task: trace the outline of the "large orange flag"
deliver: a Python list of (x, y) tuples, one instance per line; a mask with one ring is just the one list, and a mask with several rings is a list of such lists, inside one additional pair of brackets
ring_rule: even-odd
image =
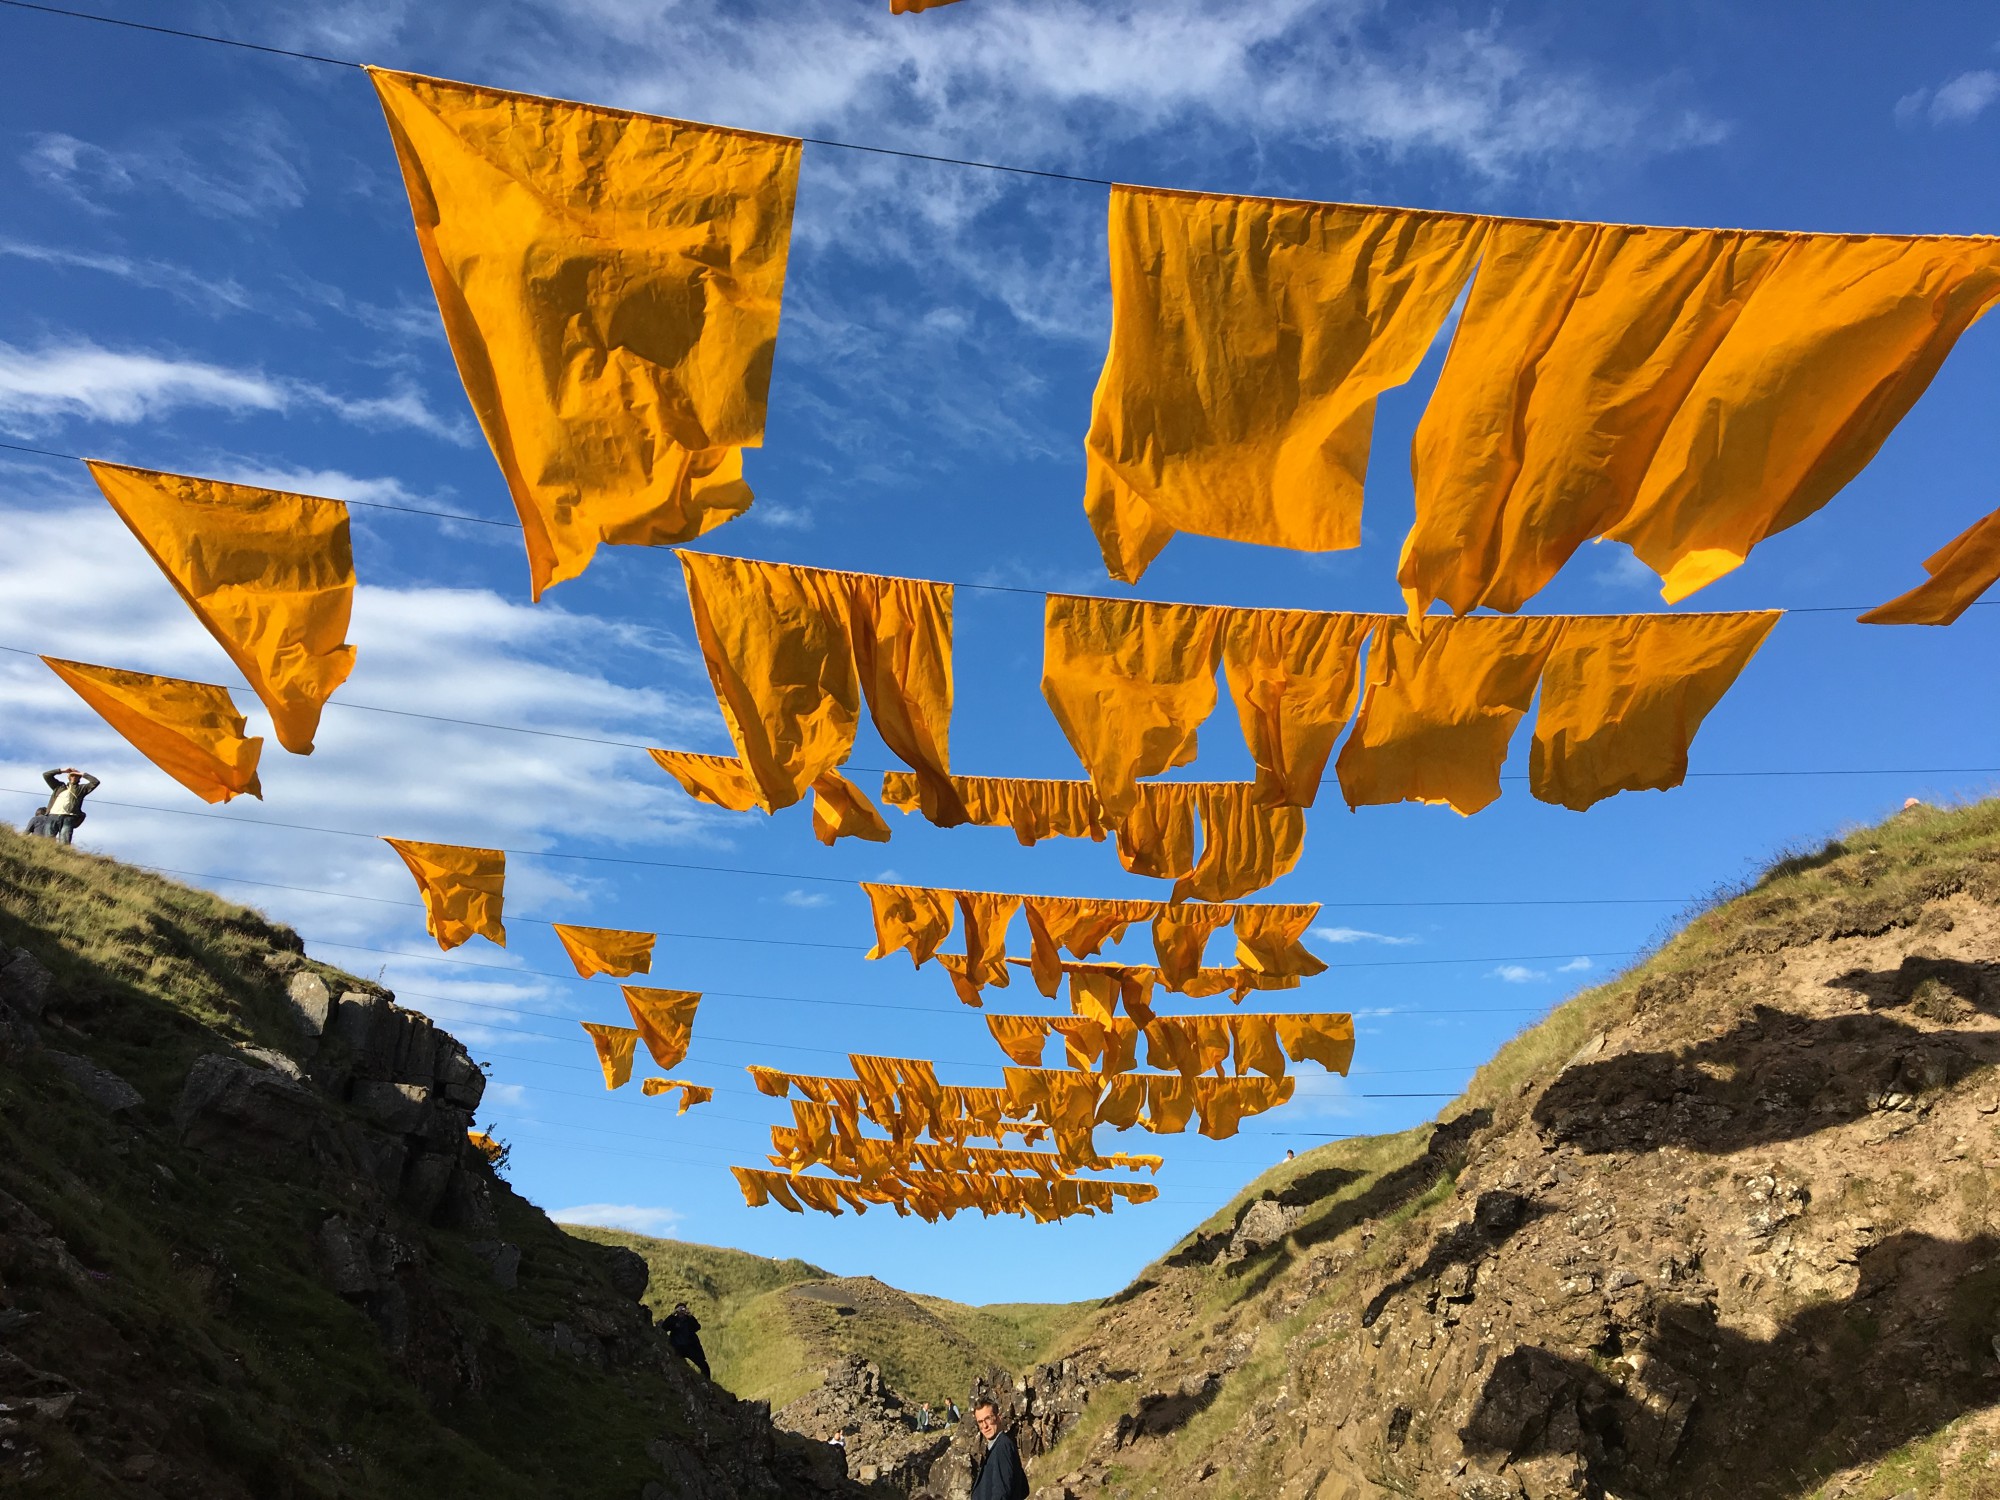
[(223, 687), (45, 657), (41, 659), (117, 732), (168, 775), (212, 805), (245, 793), (262, 798), (257, 766), (263, 739), (243, 736), (246, 722)]

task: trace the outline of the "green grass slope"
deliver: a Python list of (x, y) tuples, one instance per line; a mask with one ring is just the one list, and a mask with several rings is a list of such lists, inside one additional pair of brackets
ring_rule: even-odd
[(896, 1290), (870, 1278), (841, 1278), (799, 1259), (772, 1260), (740, 1251), (573, 1225), (569, 1232), (594, 1242), (631, 1248), (645, 1258), (653, 1274), (646, 1301), (660, 1314), (686, 1299), (704, 1324), (703, 1341), (716, 1377), (733, 1393), (780, 1407), (818, 1386), (825, 1367), (844, 1355), (857, 1355), (878, 1365), (888, 1386), (912, 1403), (953, 1396), (962, 1403), (973, 1380), (993, 1368), (1022, 1369), (1032, 1364), (1096, 1303), (968, 1305)]

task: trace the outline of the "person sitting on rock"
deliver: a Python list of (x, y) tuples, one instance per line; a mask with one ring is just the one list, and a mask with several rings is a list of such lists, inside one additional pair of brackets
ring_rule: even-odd
[(685, 1301), (676, 1304), (670, 1315), (660, 1323), (673, 1352), (696, 1367), (705, 1379), (712, 1379), (708, 1363), (699, 1336), (700, 1323), (691, 1313)]
[(986, 1451), (968, 1500), (1028, 1500), (1030, 1487), (1020, 1461), (1014, 1439), (1010, 1433), (1001, 1430), (998, 1407), (989, 1399), (982, 1399), (974, 1404), (973, 1417), (986, 1443)]
[[(44, 773), (44, 779), (52, 794), (46, 814), (54, 826), (50, 834), (64, 844), (71, 844), (74, 831), (85, 819), (82, 805), (85, 798), (100, 786), (99, 779), (73, 767), (52, 769)], [(68, 782), (60, 780), (61, 776), (67, 776)]]

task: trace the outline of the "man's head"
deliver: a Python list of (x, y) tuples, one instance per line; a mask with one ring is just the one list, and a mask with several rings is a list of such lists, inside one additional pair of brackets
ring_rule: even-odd
[(674, 1312), (679, 1313), (686, 1313), (689, 1309), (687, 1303), (683, 1301), (675, 1304)]
[(1000, 1426), (998, 1410), (995, 1404), (989, 1400), (981, 1400), (975, 1404), (973, 1411), (974, 1420), (983, 1436), (990, 1440), (997, 1435)]

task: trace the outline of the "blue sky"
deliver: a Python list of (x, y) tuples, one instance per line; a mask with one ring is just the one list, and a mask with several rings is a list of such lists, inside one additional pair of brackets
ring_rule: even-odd
[[(1869, 629), (1836, 612), (1786, 619), (1696, 743), (1697, 773), (1683, 790), (1621, 796), (1582, 816), (1534, 802), (1520, 780), (1475, 819), (1419, 806), (1348, 813), (1330, 789), (1310, 818), (1307, 856), (1271, 898), (1325, 902), (1316, 947), (1334, 968), (1273, 1008), (1353, 1009), (1361, 1019), (1354, 1077), (1305, 1076), (1298, 1102), (1228, 1141), (1104, 1135), (1105, 1146), (1166, 1150), (1159, 1203), (1059, 1225), (798, 1217), (743, 1208), (725, 1166), (760, 1162), (780, 1107), (750, 1090), (745, 1062), (840, 1073), (849, 1049), (936, 1057), (946, 1082), (997, 1082), (1001, 1055), (937, 969), (869, 962), (864, 878), (1075, 894), (1156, 894), (1093, 844), (1019, 849), (1005, 830), (936, 830), (893, 812), (891, 845), (818, 847), (802, 810), (768, 821), (693, 807), (633, 748), (428, 722), (352, 704), (691, 750), (727, 750), (669, 553), (608, 548), (586, 576), (531, 606), (516, 533), (357, 509), (359, 663), (307, 760), (267, 747), (264, 800), (209, 811), (135, 756), (32, 658), (0, 653), (0, 788), (34, 789), (45, 765), (78, 762), (106, 778), (85, 842), (196, 878), (296, 925), (318, 956), (383, 980), (473, 1043), (494, 1074), (483, 1121), (514, 1145), (513, 1181), (549, 1209), (817, 1263), (972, 1302), (1105, 1295), (1289, 1146), (1415, 1123), (1443, 1101), (1375, 1096), (1452, 1090), (1511, 1033), (1663, 932), (1676, 910), (1772, 853), (1901, 805), (1985, 792), (1988, 773), (1822, 775), (2000, 764), (1991, 678), (2000, 609), (1975, 608), (1952, 630)], [(102, 0), (107, 13), (481, 82), (739, 125), (1164, 185), (1595, 219), (1852, 231), (1993, 231), (2000, 30), (1989, 8), (1768, 5), (1397, 6), (1337, 0), (983, 0), (893, 19), (882, 0), (577, 0), (287, 5)], [(509, 516), (438, 329), (379, 109), (359, 72), (8, 10), (0, 38), (0, 440), (390, 504)], [(1014, 587), (1111, 592), (1081, 512), (1081, 441), (1107, 328), (1102, 189), (807, 146), (765, 449), (747, 459), (758, 505), (707, 543), (743, 555)], [(1690, 607), (1871, 606), (1919, 580), (1921, 559), (1998, 502), (2000, 321), (1975, 328), (1872, 466), (1820, 516), (1771, 542)], [(226, 682), (227, 665), (74, 465), (0, 452), (0, 646)], [(547, 851), (510, 862), (510, 913), (665, 932), (652, 982), (709, 991), (685, 1073), (720, 1090), (695, 1112), (602, 1091), (576, 1019), (623, 1019), (615, 987), (574, 981), (548, 929), (518, 920), (507, 952), (476, 942), (440, 961), (394, 855), (369, 839), (258, 822)], [(1318, 558), (1180, 537), (1146, 575), (1147, 597), (1311, 608), (1395, 609), (1394, 558), (1410, 514), (1407, 447), (1441, 350), (1379, 415), (1362, 549)], [(967, 774), (1078, 775), (1039, 694), (1040, 601), (988, 588), (959, 591), (954, 765)], [(1585, 550), (1533, 607), (1590, 613), (1657, 607), (1646, 573), (1610, 546)], [(1248, 774), (1227, 710), (1205, 737), (1200, 775)], [(1020, 985), (993, 1008), (1042, 1008)], [(867, 732), (856, 765), (889, 763)]]

